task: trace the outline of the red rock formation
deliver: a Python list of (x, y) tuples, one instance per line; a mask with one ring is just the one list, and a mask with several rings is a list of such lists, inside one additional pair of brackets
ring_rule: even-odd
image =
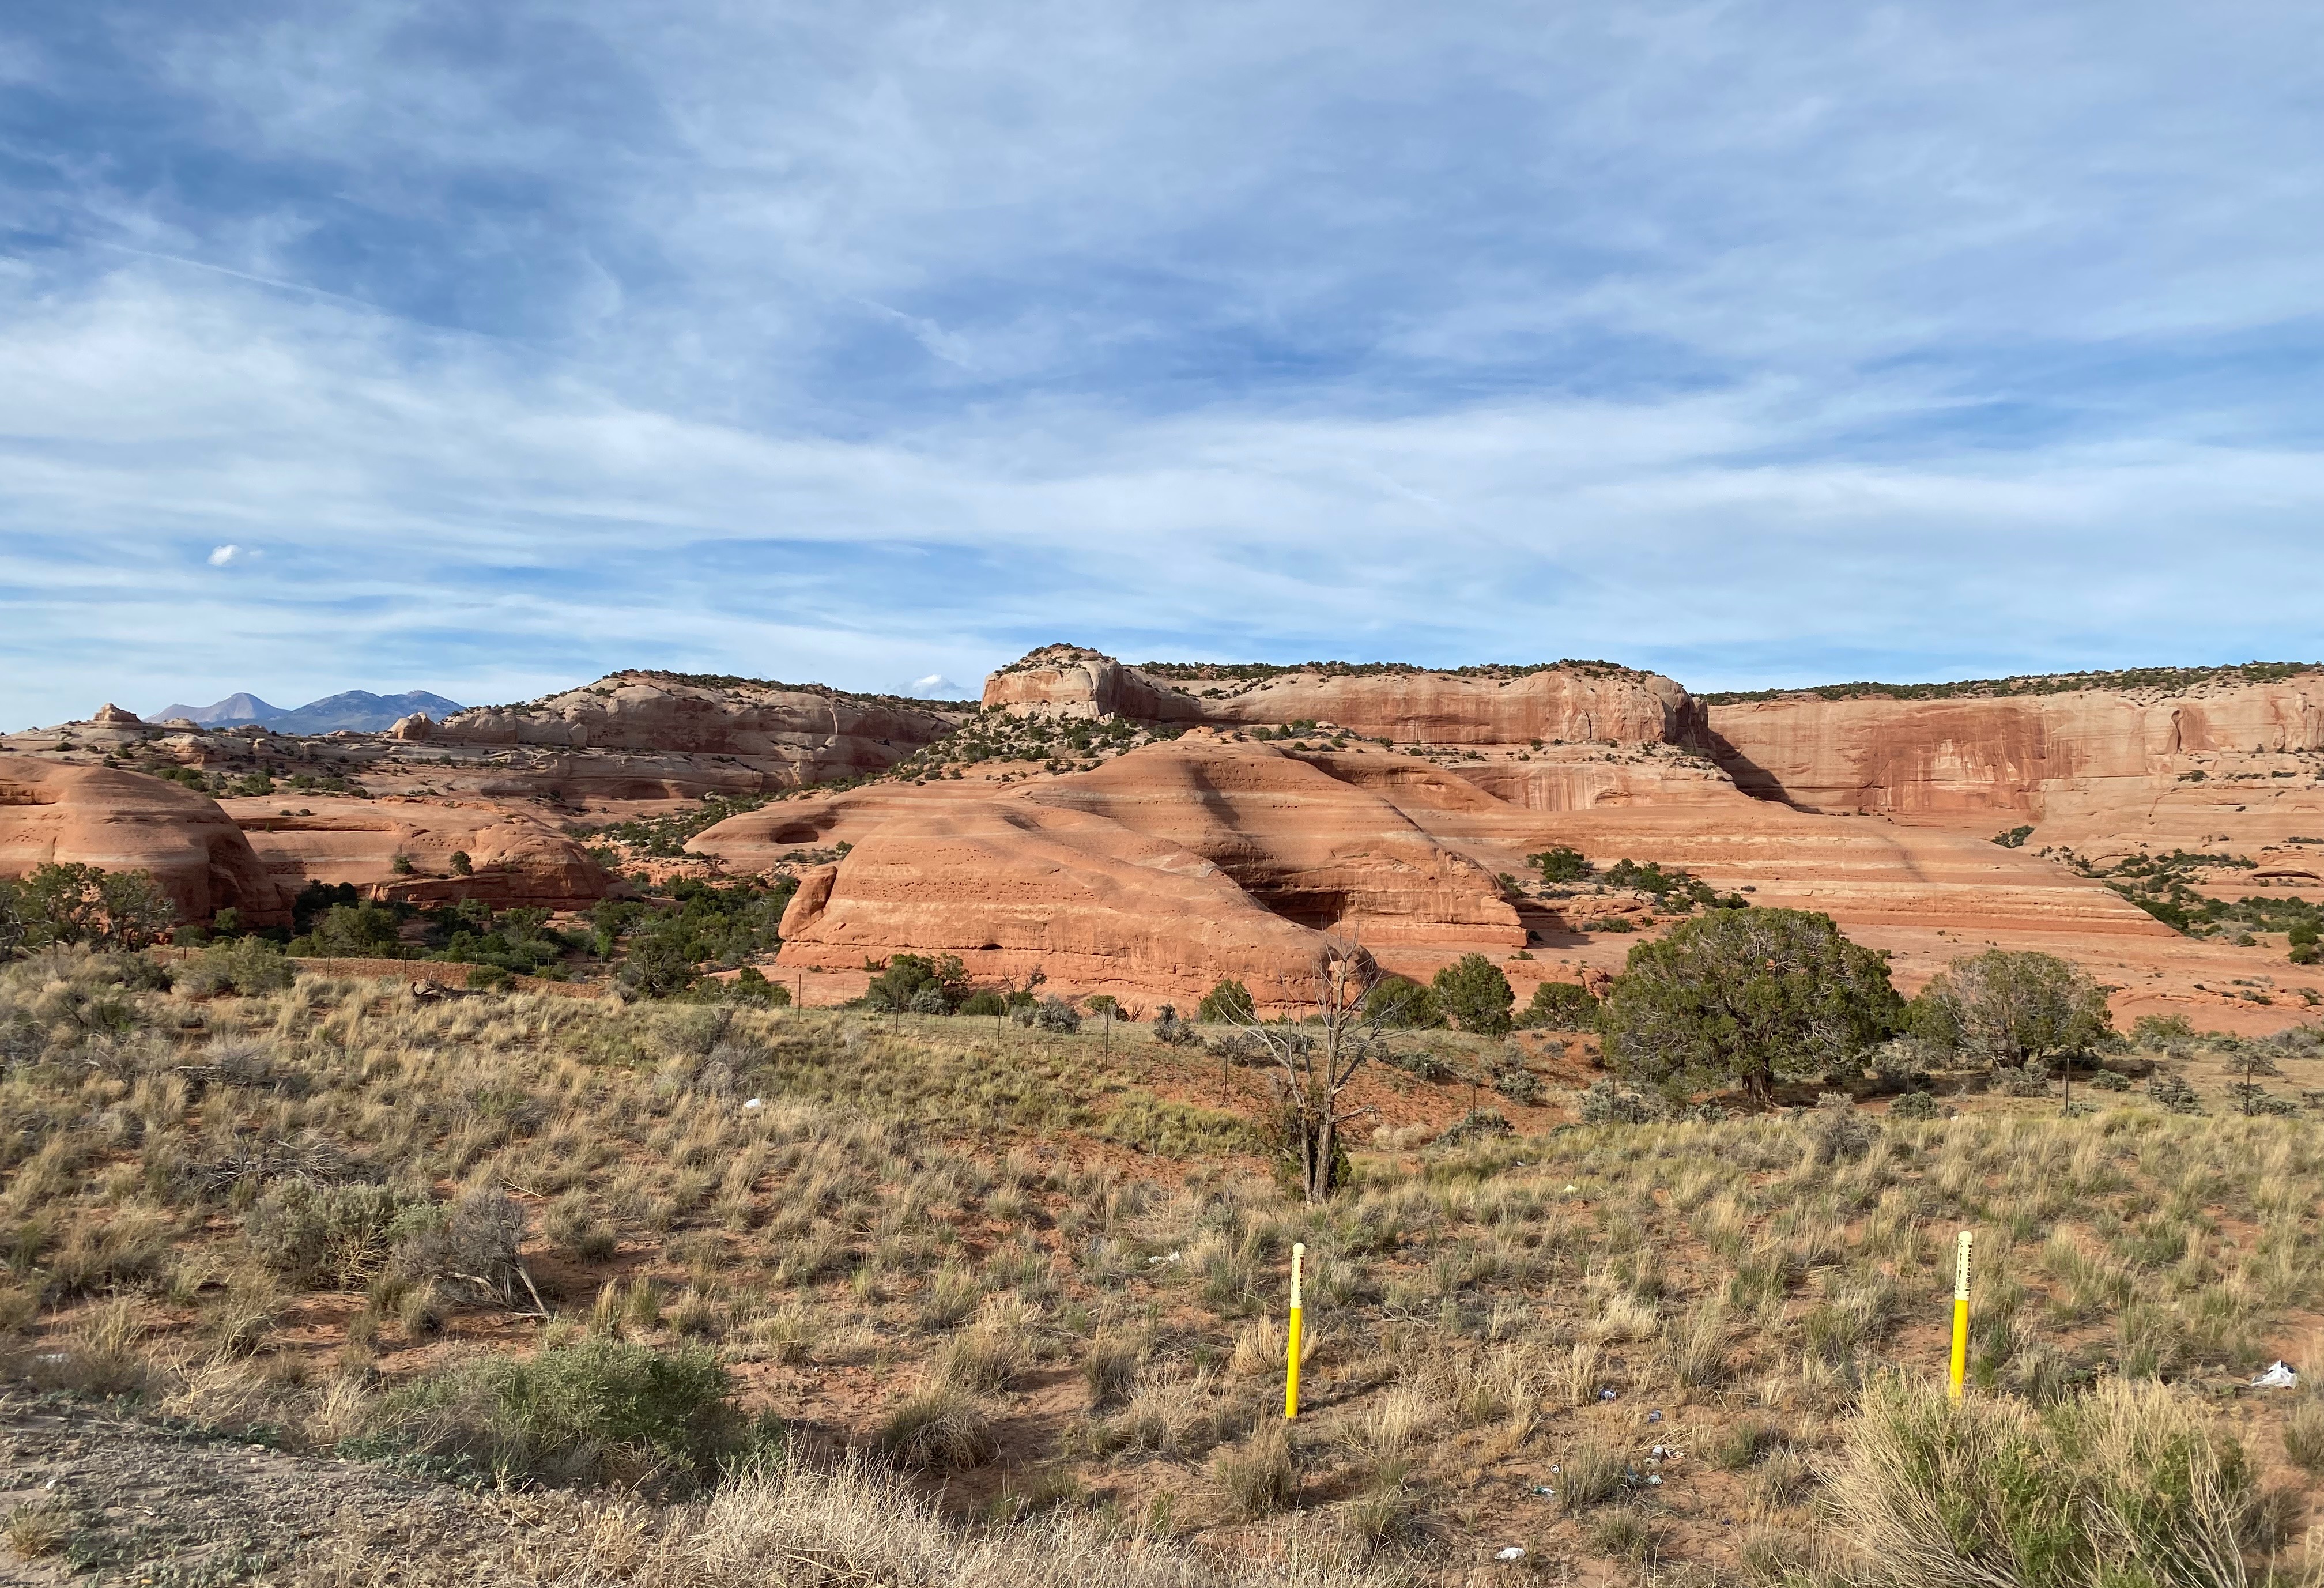
[(21, 876), (48, 863), (82, 863), (111, 871), (150, 871), (176, 904), (184, 921), (206, 920), (218, 909), (232, 906), (254, 927), (289, 923), (288, 900), (220, 805), (167, 781), (127, 771), (0, 755), (0, 875)]
[[(528, 905), (568, 909), (604, 898), (613, 881), (579, 845), (535, 815), (486, 803), (389, 798), (376, 800), (317, 799), (297, 816), (281, 815), (279, 798), (226, 802), (269, 872), (294, 891), (309, 881), (355, 884), (381, 898), (432, 905), (474, 896), (500, 908)], [(469, 855), (472, 875), (455, 876), (450, 857), (456, 851)], [(412, 863), (410, 874), (397, 873), (393, 863), (400, 854)]]
[(2043, 695), (1911, 701), (1881, 697), (1826, 700), (1812, 696), (1716, 706), (1711, 712), (1720, 759), (1745, 790), (1813, 811), (1883, 813), (1904, 821), (1985, 832), (2019, 823), (2035, 826), (2035, 844), (2059, 843), (2087, 850), (2126, 849), (2143, 841), (2164, 846), (2254, 848), (2314, 830), (2324, 818), (2324, 672), (2269, 683), (2217, 680), (2175, 690), (2095, 688)]
[(956, 716), (913, 703), (812, 687), (792, 687), (746, 680), (701, 680), (650, 672), (623, 672), (576, 689), (521, 706), (475, 708), (457, 714), (435, 728), (431, 737), (450, 744), (527, 746), (591, 752), (593, 763), (611, 752), (653, 757), (732, 757), (748, 787), (783, 788), (882, 770), (958, 725)]
[(1083, 648), (1055, 645), (988, 677), (983, 699), (985, 706), (1070, 716), (1119, 716), (1143, 722), (1254, 725), (1317, 721), (1369, 737), (1443, 745), (1523, 744), (1531, 742), (1660, 742), (1700, 747), (1706, 744), (1701, 709), (1681, 686), (1657, 675), (1591, 663), (1460, 674), (1415, 669), (1358, 672), (1296, 669), (1258, 679), (1159, 678)]
[(1271, 746), (1193, 735), (1126, 753), (1098, 771), (1030, 786), (1020, 798), (1052, 807), (1085, 811), (1185, 848), (1213, 863), (1261, 903), (1287, 919), (1319, 928), (1355, 931), (1367, 943), (1447, 942), (1524, 946), (1526, 934), (1490, 872), (1442, 845), (1389, 802)]
[(1268, 745), (1225, 743), (1200, 734), (1130, 752), (1098, 771), (1006, 789), (989, 784), (890, 785), (768, 807), (715, 826), (688, 845), (742, 869), (762, 867), (803, 846), (853, 843), (844, 862), (807, 872), (784, 923), (783, 964), (846, 967), (898, 952), (958, 954), (982, 977), (1022, 977), (1038, 968), (1062, 990), (1191, 1001), (1222, 976), (1245, 980), (1271, 1008), (1295, 1002), (1326, 928), (1360, 936), (1366, 944), (1428, 943), (1484, 948), (1522, 946), (1526, 933), (1490, 872), (1440, 844), (1385, 800)]
[[(1270, 1008), (1292, 998), (1312, 965), (1322, 935), (1274, 916), (1201, 856), (1100, 817), (1001, 798), (926, 800), (908, 820), (899, 817), (879, 826), (838, 864), (808, 872), (782, 923), (781, 965), (850, 967), (898, 952), (957, 955), (980, 981), (1024, 980), (1038, 969), (1056, 990), (1136, 999), (1173, 998), (1188, 1006), (1222, 976), (1243, 980)], [(716, 827), (696, 843), (715, 848)]]

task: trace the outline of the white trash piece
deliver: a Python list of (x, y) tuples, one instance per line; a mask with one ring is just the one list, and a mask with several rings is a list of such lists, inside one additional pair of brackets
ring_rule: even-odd
[(2299, 1381), (2298, 1373), (2280, 1359), (2251, 1382), (2253, 1388), (2296, 1389)]
[(1495, 1556), (1496, 1560), (1505, 1562), (1515, 1562), (1524, 1560), (1526, 1551), (1520, 1546), (1508, 1546), (1498, 1551)]
[(763, 1099), (757, 1097), (753, 1097), (742, 1103), (742, 1107), (746, 1112), (757, 1111), (763, 1108)]

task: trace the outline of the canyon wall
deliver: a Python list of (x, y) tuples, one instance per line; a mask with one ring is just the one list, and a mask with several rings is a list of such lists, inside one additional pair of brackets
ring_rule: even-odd
[(2177, 688), (2089, 688), (2035, 695), (1912, 700), (1874, 696), (1830, 700), (1809, 695), (1711, 706), (1708, 714), (1718, 758), (1743, 790), (1813, 812), (1884, 814), (1904, 822), (1975, 828), (2033, 825), (2039, 841), (2092, 841), (2103, 837), (2261, 845), (2324, 820), (2324, 672), (2255, 683), (2230, 676)]
[(1662, 676), (1604, 665), (1571, 663), (1536, 669), (1484, 669), (1464, 674), (1414, 669), (1294, 669), (1259, 678), (1158, 676), (1083, 648), (1054, 645), (988, 677), (982, 700), (986, 707), (1083, 718), (1113, 715), (1145, 723), (1257, 726), (1314, 721), (1367, 737), (1438, 745), (1657, 742), (1707, 749), (1709, 742), (1702, 710), (1683, 687)]

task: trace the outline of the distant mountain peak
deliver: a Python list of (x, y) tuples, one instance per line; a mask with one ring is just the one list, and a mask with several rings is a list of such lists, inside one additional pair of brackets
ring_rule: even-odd
[(342, 692), (290, 710), (273, 706), (249, 692), (238, 692), (209, 706), (169, 706), (146, 719), (154, 723), (184, 717), (208, 728), (253, 725), (275, 732), (297, 734), (320, 734), (336, 731), (374, 732), (386, 729), (401, 717), (422, 712), (439, 721), (463, 708), (458, 703), (422, 689), (384, 696), (360, 689)]

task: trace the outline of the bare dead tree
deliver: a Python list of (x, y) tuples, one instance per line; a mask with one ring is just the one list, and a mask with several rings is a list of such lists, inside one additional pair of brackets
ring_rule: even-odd
[(1385, 1054), (1392, 1010), (1366, 1010), (1368, 995), (1379, 978), (1378, 965), (1355, 937), (1334, 934), (1326, 937), (1307, 985), (1310, 996), (1302, 1005), (1313, 1011), (1299, 1023), (1264, 1023), (1255, 1016), (1232, 1018), (1231, 1024), (1262, 1045), (1275, 1066), (1275, 1102), (1286, 1146), (1296, 1159), (1301, 1190), (1308, 1203), (1322, 1202), (1333, 1193), (1341, 1126), (1374, 1111), (1344, 1105), (1343, 1092), (1365, 1064)]

